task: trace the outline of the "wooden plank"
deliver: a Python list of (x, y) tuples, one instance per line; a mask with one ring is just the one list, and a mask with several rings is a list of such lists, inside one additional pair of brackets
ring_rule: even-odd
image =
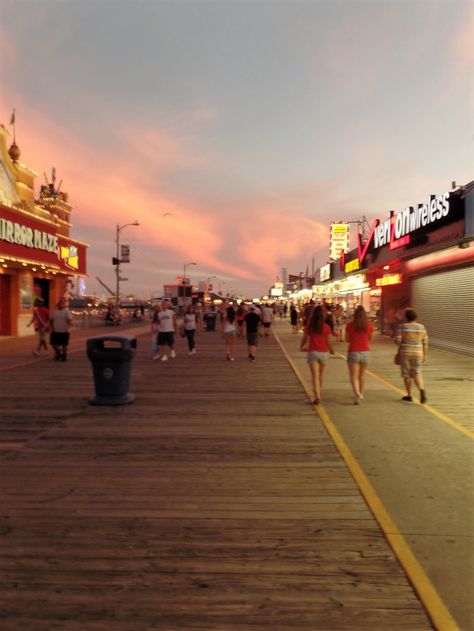
[(432, 628), (424, 611), (353, 482), (345, 466), (272, 338), (262, 341), (255, 364), (247, 363), (245, 344), (240, 339), (236, 363), (225, 362), (220, 335), (200, 335), (197, 356), (188, 357), (180, 339), (177, 359), (162, 365), (149, 359), (148, 336), (134, 362), (131, 389), (138, 397), (133, 405), (116, 408), (89, 407), (87, 398), (93, 394), (90, 366), (83, 353), (73, 355), (67, 364), (43, 363), (40, 373), (34, 365), (2, 373), (3, 414), (0, 423), (0, 553), (0, 614), (3, 631), (46, 630), (89, 631), (210, 630), (227, 631), (350, 631), (372, 629), (379, 631), (425, 631)]

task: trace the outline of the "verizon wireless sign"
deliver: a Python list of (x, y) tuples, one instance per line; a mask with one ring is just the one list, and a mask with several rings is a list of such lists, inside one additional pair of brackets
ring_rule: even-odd
[(359, 262), (363, 261), (369, 249), (374, 250), (387, 246), (392, 250), (410, 244), (411, 238), (415, 233), (435, 228), (450, 216), (451, 208), (451, 194), (447, 192), (438, 196), (431, 196), (430, 200), (415, 207), (409, 207), (397, 213), (392, 213), (390, 217), (381, 223), (378, 219), (374, 221), (368, 238), (364, 245), (358, 239), (358, 246)]

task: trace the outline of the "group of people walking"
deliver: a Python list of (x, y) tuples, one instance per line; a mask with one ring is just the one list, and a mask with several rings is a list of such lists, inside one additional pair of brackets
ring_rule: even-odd
[[(400, 364), (402, 377), (404, 381), (407, 393), (401, 400), (412, 401), (412, 389), (414, 381), (420, 392), (420, 402), (426, 404), (427, 400), (422, 371), (422, 366), (427, 357), (428, 338), (425, 326), (416, 321), (417, 315), (413, 309), (407, 308), (404, 313), (405, 321), (399, 326), (395, 338), (398, 349), (396, 363)], [(331, 336), (338, 337), (334, 330), (334, 324), (324, 305), (315, 305), (307, 312), (300, 350), (307, 353), (307, 360), (311, 373), (314, 396), (313, 403), (320, 404), (323, 378), (329, 355), (335, 354), (330, 340)], [(353, 318), (345, 327), (345, 339), (348, 343), (347, 362), (350, 380), (353, 392), (353, 402), (358, 406), (364, 399), (365, 375), (371, 356), (370, 345), (374, 329), (363, 306), (358, 305), (354, 311)]]
[[(274, 317), (273, 308), (267, 304), (260, 307), (255, 304), (247, 305), (236, 305), (232, 304), (223, 305), (217, 313), (212, 312), (218, 322), (218, 326), (224, 338), (225, 355), (228, 361), (235, 361), (236, 338), (241, 337), (246, 337), (248, 349), (248, 357), (250, 361), (255, 361), (259, 337), (268, 337)], [(189, 355), (196, 354), (196, 334), (202, 327), (204, 319), (199, 308), (191, 305), (188, 306), (182, 320), (182, 324), (178, 327), (176, 314), (169, 303), (165, 301), (158, 307), (153, 316), (151, 328), (152, 336), (152, 356), (154, 360), (168, 361), (168, 358), (176, 358), (175, 343), (175, 336), (178, 330), (182, 337), (187, 338)]]
[(67, 361), (67, 352), (70, 336), (70, 329), (72, 325), (72, 318), (65, 299), (61, 298), (58, 302), (55, 309), (51, 314), (45, 304), (44, 298), (36, 297), (34, 305), (33, 314), (31, 319), (27, 326), (33, 326), (38, 338), (38, 344), (36, 350), (33, 351), (33, 355), (37, 357), (41, 355), (48, 355), (47, 334), (50, 333), (49, 340), (54, 352), (54, 359), (57, 361)]

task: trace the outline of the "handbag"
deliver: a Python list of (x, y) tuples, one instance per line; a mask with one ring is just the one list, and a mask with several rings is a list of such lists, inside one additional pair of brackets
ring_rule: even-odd
[(400, 351), (397, 351), (396, 355), (394, 357), (394, 362), (396, 365), (400, 365), (401, 363)]
[(180, 336), (184, 338), (186, 335), (186, 330), (184, 326), (184, 325), (179, 328), (179, 332)]

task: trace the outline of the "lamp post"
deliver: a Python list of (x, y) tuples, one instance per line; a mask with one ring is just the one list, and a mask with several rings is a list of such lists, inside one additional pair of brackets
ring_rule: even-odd
[(185, 308), (186, 304), (186, 268), (191, 265), (197, 265), (197, 263), (193, 262), (188, 262), (190, 263), (185, 263), (183, 267), (183, 305)]
[(116, 299), (117, 307), (121, 306), (120, 305), (120, 262), (121, 264), (120, 255), (120, 232), (128, 226), (140, 226), (139, 222), (135, 220), (134, 222), (128, 223), (121, 226), (120, 227), (118, 223), (116, 226), (116, 256), (115, 260), (116, 270)]
[(217, 279), (218, 277), (214, 275), (210, 276), (208, 276), (207, 279), (206, 289), (206, 293), (209, 294), (210, 280), (214, 278)]

